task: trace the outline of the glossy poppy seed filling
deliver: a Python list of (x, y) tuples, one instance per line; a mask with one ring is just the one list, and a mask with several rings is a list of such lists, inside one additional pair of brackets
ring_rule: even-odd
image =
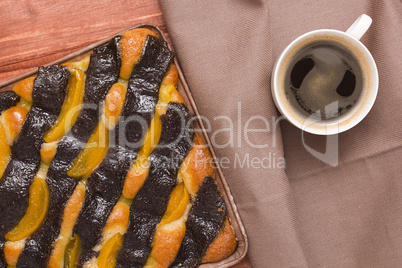
[(188, 109), (177, 89), (178, 71), (172, 62), (173, 56), (166, 43), (154, 32), (144, 27), (128, 31), (93, 50), (92, 54), (79, 61), (39, 68), (37, 76), (22, 80), (10, 92), (0, 92), (0, 215), (0, 267), (177, 267), (194, 267), (204, 262), (220, 260), (230, 255), (236, 248), (236, 238), (226, 216), (226, 206), (216, 184), (212, 158), (202, 140), (195, 132), (195, 118)]

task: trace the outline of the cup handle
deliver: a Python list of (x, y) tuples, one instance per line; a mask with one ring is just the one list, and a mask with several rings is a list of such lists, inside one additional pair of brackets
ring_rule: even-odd
[(362, 14), (362, 15), (358, 17), (356, 21), (350, 26), (346, 32), (348, 34), (354, 37), (359, 40), (365, 33), (371, 25), (372, 21), (371, 17), (365, 14)]

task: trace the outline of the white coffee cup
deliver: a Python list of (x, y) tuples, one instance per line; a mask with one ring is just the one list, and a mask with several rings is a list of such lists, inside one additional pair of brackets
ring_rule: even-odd
[[(277, 60), (273, 69), (271, 80), (271, 88), (274, 101), (281, 114), (291, 123), (304, 131), (315, 134), (322, 135), (330, 135), (343, 132), (358, 124), (370, 111), (375, 101), (378, 90), (378, 71), (374, 60), (371, 54), (368, 50), (359, 40), (370, 27), (372, 20), (369, 16), (363, 14), (354, 22), (346, 32), (330, 29), (325, 29), (315, 30), (302, 35), (297, 38), (285, 48)], [(298, 104), (300, 97), (293, 95), (291, 90), (286, 85), (286, 79), (290, 79), (289, 70), (291, 62), (302, 49), (322, 42), (332, 45), (341, 47), (356, 59), (360, 67), (362, 78), (362, 89), (357, 98), (352, 105), (348, 105), (347, 111), (342, 114), (329, 119), (320, 119), (319, 116), (320, 111), (314, 111), (313, 114), (306, 112)], [(329, 110), (329, 107), (322, 107)]]

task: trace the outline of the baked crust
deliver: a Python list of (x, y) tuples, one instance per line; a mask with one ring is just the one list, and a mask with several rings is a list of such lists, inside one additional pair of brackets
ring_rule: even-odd
[[(189, 112), (177, 90), (178, 76), (177, 68), (171, 62), (172, 54), (152, 30), (139, 27), (114, 38), (109, 43), (94, 50), (94, 54), (79, 61), (48, 68), (42, 72), (40, 80), (34, 77), (28, 78), (15, 85), (13, 94), (0, 96), (0, 106), (5, 108), (0, 117), (0, 149), (4, 156), (0, 163), (0, 171), (4, 172), (9, 163), (16, 160), (16, 139), (24, 139), (27, 134), (22, 129), (27, 117), (31, 118), (38, 108), (52, 114), (51, 119), (38, 135), (46, 137), (36, 148), (37, 169), (26, 180), (27, 187), (35, 180), (46, 184), (43, 189), (33, 183), (28, 195), (28, 188), (23, 189), (25, 198), (29, 197), (30, 203), (20, 208), (19, 224), (7, 223), (19, 240), (9, 241), (11, 229), (2, 230), (0, 241), (0, 262), (18, 266), (77, 267), (119, 267), (126, 263), (136, 266), (155, 267), (196, 266), (202, 263), (219, 261), (231, 255), (236, 248), (237, 242), (226, 214), (226, 207), (215, 181), (215, 171), (211, 155), (201, 137), (193, 131), (194, 118)], [(139, 116), (145, 120), (147, 127), (139, 131), (138, 126), (131, 126), (131, 131), (128, 135), (129, 143), (141, 142), (136, 148), (119, 143), (114, 147), (113, 142), (121, 142), (121, 134), (113, 136), (124, 125), (124, 117)], [(49, 89), (58, 86), (61, 94), (50, 97)], [(179, 161), (171, 166), (167, 159), (173, 154)], [(92, 103), (97, 107), (95, 113), (85, 106)], [(41, 200), (50, 195), (49, 208)], [(41, 120), (40, 111), (35, 114), (35, 120)], [(4, 181), (0, 180), (0, 187), (6, 187)], [(77, 147), (79, 142), (85, 144), (84, 148)], [(70, 77), (68, 84), (65, 77), (68, 73)], [(18, 155), (24, 155), (23, 151), (19, 148)], [(61, 74), (51, 73), (53, 68)], [(183, 119), (185, 127), (179, 127)], [(44, 214), (45, 218), (34, 216)]]
[(230, 256), (236, 249), (237, 244), (233, 229), (230, 224), (228, 219), (226, 219), (223, 226), (215, 240), (211, 243), (202, 260), (202, 263), (217, 262), (226, 258)]

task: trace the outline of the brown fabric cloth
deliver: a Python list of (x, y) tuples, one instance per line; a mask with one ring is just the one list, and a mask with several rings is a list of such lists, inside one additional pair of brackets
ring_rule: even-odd
[[(211, 123), (211, 134), (219, 158), (229, 157), (230, 162), (224, 172), (236, 201), (250, 241), (249, 257), (254, 267), (402, 267), (402, 56), (402, 2), (398, 0), (321, 0), (250, 0), (214, 1), (160, 0), (164, 16), (180, 62), (200, 111)], [(332, 167), (313, 157), (303, 146), (303, 140), (311, 147), (325, 152), (326, 137), (305, 134), (303, 139), (299, 130), (282, 119), (279, 124), (273, 123), (278, 117), (270, 92), (270, 75), (274, 62), (284, 48), (296, 37), (308, 31), (321, 28), (346, 30), (362, 12), (373, 17), (373, 24), (362, 40), (372, 53), (378, 65), (380, 80), (379, 94), (372, 111), (358, 126), (339, 136), (339, 166)], [(263, 116), (267, 122), (260, 118), (248, 122), (248, 128), (263, 129), (269, 127), (269, 131), (244, 134), (247, 122), (253, 116)], [(264, 166), (250, 163), (252, 158), (265, 158)], [(272, 160), (280, 162), (282, 156), (286, 160), (286, 170)], [(249, 166), (241, 162), (249, 155)], [(233, 128), (233, 138), (226, 128)], [(257, 148), (250, 143), (264, 146)]]

